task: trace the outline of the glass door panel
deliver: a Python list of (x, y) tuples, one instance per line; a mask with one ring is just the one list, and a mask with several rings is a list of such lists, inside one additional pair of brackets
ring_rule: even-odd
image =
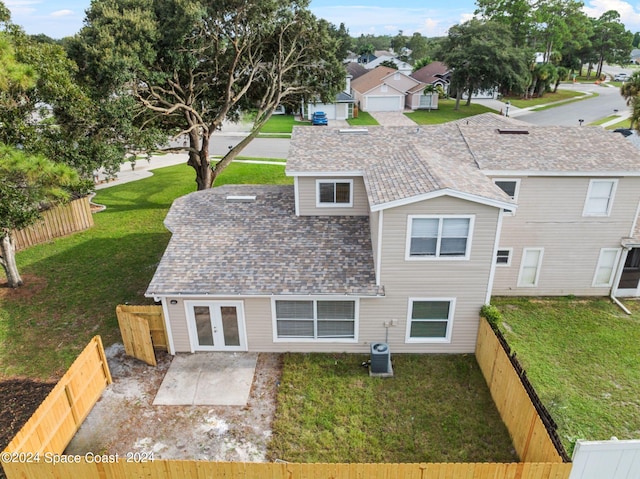
[(195, 306), (193, 308), (196, 327), (198, 342), (199, 346), (214, 346), (213, 328), (212, 327), (210, 307), (206, 306)]
[(224, 342), (224, 346), (240, 346), (240, 334), (238, 320), (237, 308), (234, 306), (221, 306), (220, 311)]

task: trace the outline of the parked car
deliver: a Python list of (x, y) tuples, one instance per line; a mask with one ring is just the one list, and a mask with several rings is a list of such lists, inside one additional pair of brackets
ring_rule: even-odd
[(627, 81), (631, 79), (631, 76), (626, 73), (617, 73), (613, 78), (614, 81)]
[(318, 111), (313, 113), (311, 123), (312, 121), (312, 125), (317, 125), (326, 126), (328, 125), (328, 121), (326, 113)]

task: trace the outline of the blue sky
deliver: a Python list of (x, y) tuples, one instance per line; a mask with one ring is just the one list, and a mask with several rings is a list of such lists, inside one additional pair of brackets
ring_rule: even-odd
[[(337, 25), (344, 23), (352, 36), (371, 33), (375, 35), (388, 34), (395, 35), (400, 29), (407, 35), (417, 31), (428, 37), (445, 35), (450, 26), (468, 20), (472, 15), (475, 8), (474, 0), (450, 0), (443, 2), (416, 0), (312, 0), (310, 9), (319, 17), (324, 18)], [(85, 11), (89, 6), (91, 0), (3, 0), (6, 6), (11, 10), (13, 22), (21, 26), (30, 34), (44, 33), (54, 38), (59, 38), (76, 33), (82, 26)], [(640, 31), (640, 5), (620, 0), (585, 0), (585, 12), (592, 17), (598, 17), (607, 10), (618, 10), (626, 27), (633, 32)]]

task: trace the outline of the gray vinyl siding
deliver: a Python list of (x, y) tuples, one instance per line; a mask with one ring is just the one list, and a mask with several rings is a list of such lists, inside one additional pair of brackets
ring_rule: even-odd
[[(610, 287), (591, 287), (601, 248), (620, 248), (621, 238), (629, 236), (636, 213), (640, 196), (640, 178), (619, 178), (610, 217), (582, 216), (589, 183), (592, 178), (538, 177), (525, 177), (521, 180), (517, 202), (519, 206), (515, 216), (504, 216), (500, 245), (500, 249), (513, 248), (511, 267), (496, 267), (493, 294), (518, 296), (537, 295), (561, 295), (600, 296), (609, 294)], [(537, 287), (517, 287), (523, 248), (545, 248)]]
[[(499, 209), (450, 197), (441, 197), (414, 204), (385, 210), (383, 218), (381, 269), (380, 281), (385, 290), (385, 299), (375, 303), (362, 301), (360, 313), (360, 340), (366, 342), (385, 340), (386, 333), (385, 322), (391, 321), (397, 325), (388, 328), (388, 338), (393, 352), (405, 352), (472, 353), (475, 349), (480, 309), (485, 302), (492, 264)], [(408, 215), (474, 215), (474, 226), (469, 260), (440, 260), (406, 261), (405, 254)], [(450, 343), (405, 343), (409, 302), (409, 298), (455, 298), (456, 302), (453, 320), (453, 331)]]
[[(338, 216), (342, 215), (365, 216), (369, 215), (369, 207), (363, 179), (362, 177), (330, 176), (332, 177), (298, 177), (298, 198), (297, 198), (300, 216), (312, 216), (317, 215)], [(320, 179), (332, 180), (337, 179), (348, 179), (353, 180), (353, 207), (328, 207), (316, 208), (316, 180)]]

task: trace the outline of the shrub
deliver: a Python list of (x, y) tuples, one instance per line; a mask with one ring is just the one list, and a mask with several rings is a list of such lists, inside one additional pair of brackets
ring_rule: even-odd
[(497, 307), (489, 304), (482, 305), (480, 312), (480, 316), (485, 318), (493, 327), (498, 327), (498, 322), (502, 320), (501, 314)]

